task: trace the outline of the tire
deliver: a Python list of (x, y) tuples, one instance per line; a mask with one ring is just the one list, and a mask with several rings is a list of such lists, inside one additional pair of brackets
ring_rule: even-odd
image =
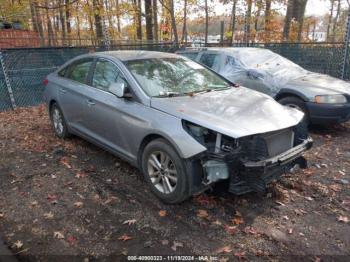
[(304, 101), (299, 98), (291, 96), (288, 96), (277, 101), (280, 103), (280, 104), (291, 107), (297, 109), (301, 111), (305, 114), (303, 121), (306, 125), (309, 125), (310, 123), (309, 113), (304, 102)]
[(70, 137), (70, 133), (69, 133), (67, 125), (61, 109), (59, 107), (57, 103), (53, 103), (51, 106), (50, 111), (50, 116), (53, 128), (55, 133), (57, 137), (64, 139)]
[(153, 193), (162, 201), (168, 204), (174, 204), (182, 202), (190, 196), (188, 173), (184, 162), (170, 144), (165, 139), (157, 139), (150, 142), (145, 148), (142, 155), (142, 172)]

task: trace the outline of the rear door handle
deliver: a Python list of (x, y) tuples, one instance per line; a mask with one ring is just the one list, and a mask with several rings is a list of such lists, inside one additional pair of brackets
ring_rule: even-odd
[(89, 106), (94, 106), (95, 104), (96, 103), (92, 100), (87, 100), (88, 107)]
[(65, 89), (61, 88), (59, 89), (60, 93), (65, 94), (67, 91)]

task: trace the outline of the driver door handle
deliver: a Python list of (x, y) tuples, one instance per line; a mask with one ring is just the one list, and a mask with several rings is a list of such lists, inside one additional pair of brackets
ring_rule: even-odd
[(90, 106), (94, 106), (95, 104), (95, 102), (94, 101), (89, 99), (89, 100), (86, 101), (89, 107)]

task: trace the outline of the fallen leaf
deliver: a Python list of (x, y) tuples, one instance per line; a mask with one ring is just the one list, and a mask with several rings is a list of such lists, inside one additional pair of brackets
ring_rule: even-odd
[(178, 247), (183, 247), (183, 243), (174, 241), (173, 244), (174, 245), (170, 248), (175, 251), (176, 251)]
[(67, 157), (63, 157), (62, 159), (61, 157), (60, 163), (67, 167), (69, 169), (71, 169), (73, 167), (69, 164), (68, 159)]
[(86, 173), (82, 172), (77, 172), (75, 176), (75, 177), (79, 179), (79, 178), (83, 178), (86, 177)]
[(225, 225), (225, 231), (230, 234), (233, 235), (236, 233), (237, 233), (237, 226), (231, 226)]
[(107, 200), (102, 203), (105, 205), (106, 205), (114, 201), (119, 200), (118, 197), (112, 196), (110, 196)]
[(57, 200), (57, 196), (56, 195), (48, 194), (47, 197), (48, 200), (52, 202), (52, 201), (56, 201)]
[(310, 176), (314, 175), (314, 171), (309, 169), (305, 170), (304, 169), (303, 173), (308, 176)]
[(232, 252), (232, 250), (229, 246), (225, 246), (221, 248), (220, 248), (215, 252), (217, 253), (228, 253)]
[(80, 208), (83, 206), (83, 202), (75, 202), (74, 205), (75, 207)]
[(67, 239), (68, 243), (71, 245), (75, 245), (77, 241), (77, 239), (73, 236), (69, 236)]
[(130, 226), (131, 225), (135, 224), (136, 223), (136, 219), (129, 219), (131, 220), (126, 220), (122, 223), (125, 225), (126, 224)]
[(288, 229), (288, 234), (292, 234), (293, 233), (293, 229), (291, 228)]
[(118, 240), (127, 241), (132, 239), (133, 238), (125, 234), (121, 236), (118, 238)]
[(215, 220), (212, 224), (216, 225), (220, 225), (218, 226), (222, 225), (222, 222), (218, 221), (220, 220)]
[(197, 209), (197, 217), (204, 218), (208, 217), (209, 216), (207, 211), (203, 209), (199, 209), (198, 211)]
[(245, 252), (238, 252), (234, 253), (234, 256), (238, 258), (239, 259), (241, 259), (245, 258)]
[(0, 212), (0, 218), (4, 218), (5, 217), (5, 213), (4, 212)]
[(159, 212), (159, 216), (163, 217), (167, 215), (167, 211), (165, 210), (160, 210)]
[(38, 202), (37, 201), (33, 201), (32, 200), (31, 205), (34, 206), (38, 205)]
[(349, 218), (345, 216), (340, 216), (337, 218), (339, 222), (349, 223), (347, 222), (349, 222)]
[(244, 222), (243, 217), (239, 216), (237, 216), (232, 219), (233, 224), (238, 225), (245, 223)]
[(294, 211), (296, 214), (301, 216), (302, 215), (306, 214), (307, 212), (302, 209), (295, 209)]
[(163, 240), (161, 241), (162, 245), (168, 245), (169, 243), (169, 241), (167, 240)]
[(18, 249), (22, 248), (23, 244), (23, 242), (19, 240), (17, 240), (17, 241), (13, 243), (12, 248), (14, 248)]
[(60, 239), (64, 239), (64, 235), (60, 232), (59, 231), (55, 231), (54, 234), (54, 238)]
[(246, 226), (248, 227), (245, 227), (243, 231), (247, 234), (253, 234), (253, 235), (257, 234), (257, 230), (254, 228), (250, 226)]
[(337, 192), (341, 191), (342, 190), (342, 186), (337, 184), (333, 184), (335, 185), (330, 185), (329, 188), (334, 191)]
[(47, 213), (44, 213), (44, 218), (47, 219), (53, 219), (54, 215), (51, 211)]

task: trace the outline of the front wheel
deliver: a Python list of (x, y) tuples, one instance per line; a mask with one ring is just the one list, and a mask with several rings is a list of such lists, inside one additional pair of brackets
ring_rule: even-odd
[(310, 123), (309, 117), (309, 113), (305, 104), (304, 101), (296, 97), (291, 96), (283, 98), (277, 101), (283, 105), (288, 106), (292, 108), (297, 109), (301, 111), (305, 114), (303, 121), (306, 125), (309, 125)]
[(162, 139), (158, 139), (149, 143), (145, 148), (142, 157), (142, 170), (146, 180), (154, 194), (164, 202), (171, 204), (180, 203), (189, 197), (189, 183), (188, 177), (184, 163), (178, 154), (166, 140)]

